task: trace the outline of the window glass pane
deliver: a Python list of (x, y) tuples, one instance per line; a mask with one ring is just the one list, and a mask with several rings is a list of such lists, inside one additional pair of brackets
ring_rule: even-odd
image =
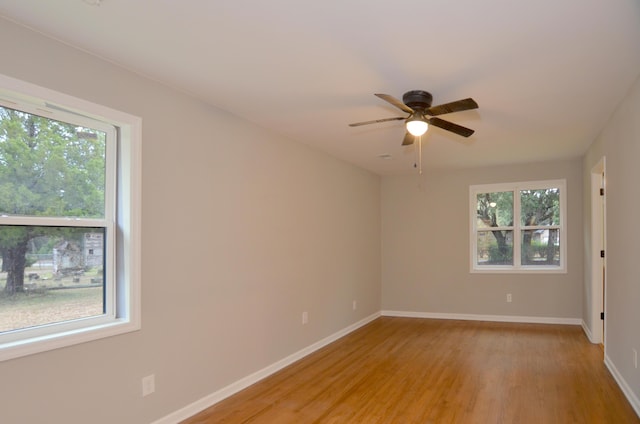
[(520, 190), (521, 214), (521, 224), (527, 226), (535, 226), (560, 225), (560, 190), (557, 188), (546, 188), (548, 189), (530, 190)]
[(523, 265), (542, 265), (547, 266), (552, 265), (557, 267), (560, 263), (559, 229), (539, 230), (524, 230), (521, 232), (522, 236), (521, 247), (521, 261)]
[(513, 231), (477, 231), (477, 265), (513, 265)]
[(104, 314), (105, 251), (104, 246), (105, 228), (69, 227), (16, 226), (2, 225), (0, 229), (0, 242), (2, 257), (2, 266), (0, 274), (0, 332), (3, 332)]
[(507, 191), (505, 192), (481, 193), (477, 194), (477, 228), (503, 227), (508, 226), (513, 226), (513, 191)]
[(66, 123), (0, 106), (0, 214), (9, 215), (68, 217), (105, 218), (105, 144), (106, 134), (102, 131)]

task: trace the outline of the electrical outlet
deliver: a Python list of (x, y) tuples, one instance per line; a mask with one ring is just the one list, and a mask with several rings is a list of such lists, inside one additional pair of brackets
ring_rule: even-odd
[(634, 366), (637, 370), (638, 366), (638, 353), (636, 349), (633, 349), (633, 356)]
[(143, 378), (142, 379), (142, 396), (144, 397), (149, 395), (155, 392), (155, 376), (156, 375), (152, 374)]
[(513, 302), (512, 301), (512, 294), (510, 293), (509, 292), (506, 296), (506, 301), (509, 303)]
[(302, 324), (304, 325), (308, 323), (308, 312), (306, 311), (305, 310), (302, 314)]
[(352, 309), (355, 311), (357, 308), (357, 301), (355, 300), (353, 300), (352, 305)]

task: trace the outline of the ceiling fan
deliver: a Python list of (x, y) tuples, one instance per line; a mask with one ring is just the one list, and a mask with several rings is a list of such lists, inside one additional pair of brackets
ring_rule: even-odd
[(469, 137), (475, 131), (459, 125), (439, 118), (436, 116), (444, 114), (474, 109), (478, 108), (478, 104), (471, 98), (464, 99), (436, 106), (431, 106), (432, 102), (432, 95), (426, 91), (418, 90), (412, 90), (404, 94), (401, 101), (393, 96), (386, 94), (376, 94), (374, 95), (384, 100), (410, 115), (407, 117), (400, 117), (384, 118), (375, 120), (348, 124), (352, 127), (397, 120), (405, 120), (407, 132), (403, 140), (402, 145), (410, 145), (414, 143), (416, 137), (423, 135), (427, 130), (429, 124), (452, 132), (464, 137)]

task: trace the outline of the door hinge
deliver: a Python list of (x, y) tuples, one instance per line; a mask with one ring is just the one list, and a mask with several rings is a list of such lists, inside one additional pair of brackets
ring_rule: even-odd
[(600, 188), (599, 191), (600, 195), (603, 196), (604, 196), (605, 192), (604, 188)]
[(606, 251), (602, 250), (600, 252), (600, 257), (603, 258), (605, 257), (605, 252)]
[(604, 312), (601, 312), (600, 317), (601, 320), (604, 320), (605, 315)]

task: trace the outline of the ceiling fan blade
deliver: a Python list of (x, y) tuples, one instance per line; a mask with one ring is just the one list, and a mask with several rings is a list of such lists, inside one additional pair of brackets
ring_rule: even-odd
[(449, 103), (444, 104), (431, 107), (426, 110), (425, 113), (431, 116), (435, 116), (444, 114), (474, 109), (476, 109), (480, 106), (471, 98), (460, 100)]
[(392, 118), (385, 118), (374, 120), (368, 121), (349, 124), (349, 126), (353, 127), (372, 124), (377, 123), (388, 122), (386, 121), (403, 120), (407, 118), (401, 117), (394, 117)]
[(414, 136), (408, 132), (406, 132), (405, 136), (402, 143), (402, 146), (412, 145), (413, 144), (415, 140), (415, 136)]
[(386, 101), (396, 107), (406, 112), (411, 114), (415, 111), (408, 106), (398, 99), (390, 95), (384, 94), (376, 94), (374, 95)]
[(469, 137), (476, 131), (459, 125), (436, 117), (428, 119), (429, 123), (435, 126), (452, 132), (464, 137)]

